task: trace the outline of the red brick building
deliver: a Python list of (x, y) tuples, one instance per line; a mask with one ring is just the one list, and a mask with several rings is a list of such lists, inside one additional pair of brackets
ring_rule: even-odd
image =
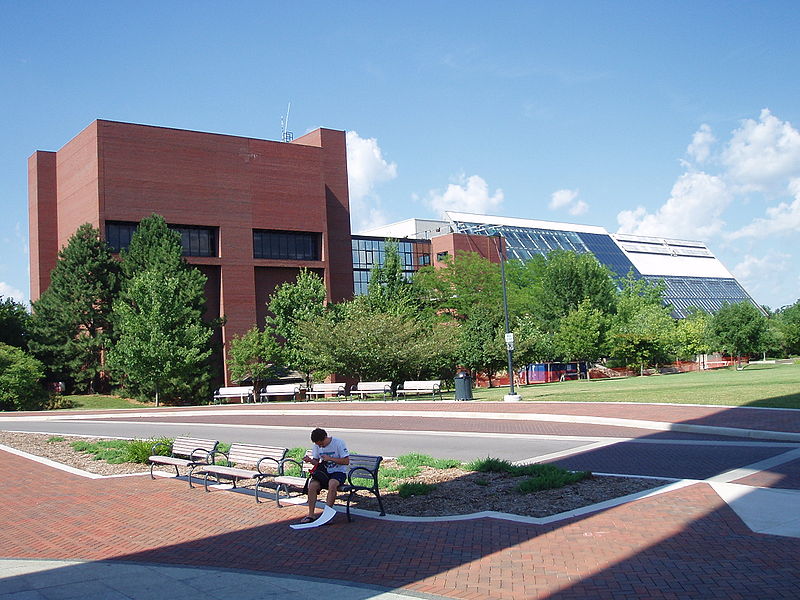
[(99, 120), (92, 123), (57, 152), (37, 151), (29, 158), (29, 204), (31, 299), (35, 301), (48, 286), (58, 251), (81, 224), (88, 222), (98, 229), (113, 248), (125, 247), (137, 222), (156, 212), (182, 234), (185, 257), (207, 276), (208, 316), (224, 316), (228, 319), (222, 334), (226, 347), (231, 338), (264, 321), (268, 296), (280, 282), (293, 281), (301, 267), (309, 268), (323, 276), (330, 301), (337, 301), (353, 295), (353, 280), (345, 137), (344, 132), (319, 129), (288, 143)]

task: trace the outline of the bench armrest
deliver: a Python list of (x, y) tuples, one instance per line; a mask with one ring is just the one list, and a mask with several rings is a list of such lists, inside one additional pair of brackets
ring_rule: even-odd
[(157, 455), (158, 453), (157, 449), (162, 447), (168, 449), (168, 451), (171, 455), (172, 444), (165, 442), (156, 442), (151, 448), (151, 455)]
[(284, 475), (285, 467), (286, 463), (292, 463), (298, 467), (300, 471), (302, 477), (303, 469), (303, 463), (295, 459), (290, 458), (286, 458), (279, 462), (278, 469), (278, 475)]
[[(225, 452), (219, 451), (211, 452), (199, 448), (192, 451), (191, 459), (197, 464), (216, 464), (216, 456), (221, 455), (225, 460), (225, 466), (232, 466), (228, 456)], [(195, 460), (195, 454), (204, 455), (202, 460)]]
[(367, 467), (355, 467), (349, 470), (347, 478), (348, 484), (352, 487), (362, 487), (364, 486), (354, 483), (352, 477), (355, 472), (359, 471), (363, 471), (369, 474), (369, 475), (373, 480), (373, 487), (377, 487), (378, 483), (377, 470), (374, 471), (366, 468)]
[[(256, 466), (259, 473), (263, 475), (276, 475), (274, 474), (282, 475), (282, 470), (283, 462), (271, 457), (262, 457), (258, 462)], [(262, 468), (262, 463), (265, 463), (266, 460), (269, 465), (270, 462), (274, 464), (275, 468), (269, 472), (265, 472)]]

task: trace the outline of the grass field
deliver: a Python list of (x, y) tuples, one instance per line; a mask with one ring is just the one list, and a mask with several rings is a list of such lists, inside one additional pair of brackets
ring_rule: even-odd
[[(731, 369), (631, 378), (571, 381), (557, 383), (517, 386), (516, 391), (525, 401), (681, 403), (738, 406), (751, 406), (800, 409), (800, 364), (782, 365), (752, 365), (741, 371)], [(473, 394), (477, 400), (501, 400), (509, 391), (508, 387), (490, 389), (480, 388), (474, 390)]]
[(142, 403), (132, 399), (121, 398), (113, 395), (65, 395), (64, 398), (72, 401), (75, 405), (71, 410), (113, 409), (120, 408), (142, 408), (154, 405), (151, 403)]
[[(730, 369), (655, 376), (576, 381), (518, 386), (516, 390), (525, 401), (605, 402), (680, 403), (737, 406), (751, 406), (800, 409), (800, 364), (781, 365), (752, 365), (741, 371)], [(152, 405), (114, 396), (86, 395), (67, 396), (76, 403), (75, 409), (145, 408)], [(509, 392), (509, 387), (493, 388), (477, 388), (473, 390), (474, 400), (501, 401)], [(446, 399), (454, 397), (451, 392), (443, 394)]]

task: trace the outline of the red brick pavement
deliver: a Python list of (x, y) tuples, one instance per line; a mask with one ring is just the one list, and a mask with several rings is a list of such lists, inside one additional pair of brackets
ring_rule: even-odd
[[(266, 414), (284, 410), (303, 411), (336, 410), (344, 414), (355, 411), (377, 412), (390, 410), (396, 412), (427, 411), (486, 413), (557, 415), (615, 418), (774, 431), (800, 432), (800, 410), (741, 407), (700, 406), (657, 404), (529, 402), (514, 403), (492, 402), (463, 402), (459, 403), (425, 402), (379, 402), (357, 403), (321, 402), (305, 403), (287, 403), (234, 405), (182, 408), (147, 409), (148, 414), (154, 417), (160, 412), (204, 410), (212, 415), (216, 412), (235, 410), (262, 411)], [(42, 413), (8, 413), (3, 416), (31, 417)], [(104, 415), (103, 411), (88, 411), (84, 414)], [(121, 411), (114, 411), (115, 415), (125, 414)]]
[(221, 491), (190, 490), (184, 481), (136, 477), (90, 480), (0, 452), (0, 476), (6, 484), (0, 490), (0, 554), (7, 558), (100, 559), (243, 568), (282, 574), (309, 574), (465, 599), (560, 598), (795, 598), (800, 596), (800, 540), (751, 533), (708, 485), (700, 484), (577, 519), (541, 526), (489, 519), (432, 523), (400, 523), (361, 518), (349, 525), (340, 514), (333, 523), (318, 530), (295, 531), (286, 526), (304, 514), (304, 507), (277, 508), (271, 503), (256, 505), (251, 496)]

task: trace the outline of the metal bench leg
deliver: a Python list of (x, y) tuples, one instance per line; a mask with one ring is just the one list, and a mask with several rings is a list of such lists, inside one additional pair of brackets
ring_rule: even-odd
[(380, 516), (385, 516), (385, 512), (379, 490), (376, 488), (373, 492), (377, 499), (379, 504), (380, 512)]

